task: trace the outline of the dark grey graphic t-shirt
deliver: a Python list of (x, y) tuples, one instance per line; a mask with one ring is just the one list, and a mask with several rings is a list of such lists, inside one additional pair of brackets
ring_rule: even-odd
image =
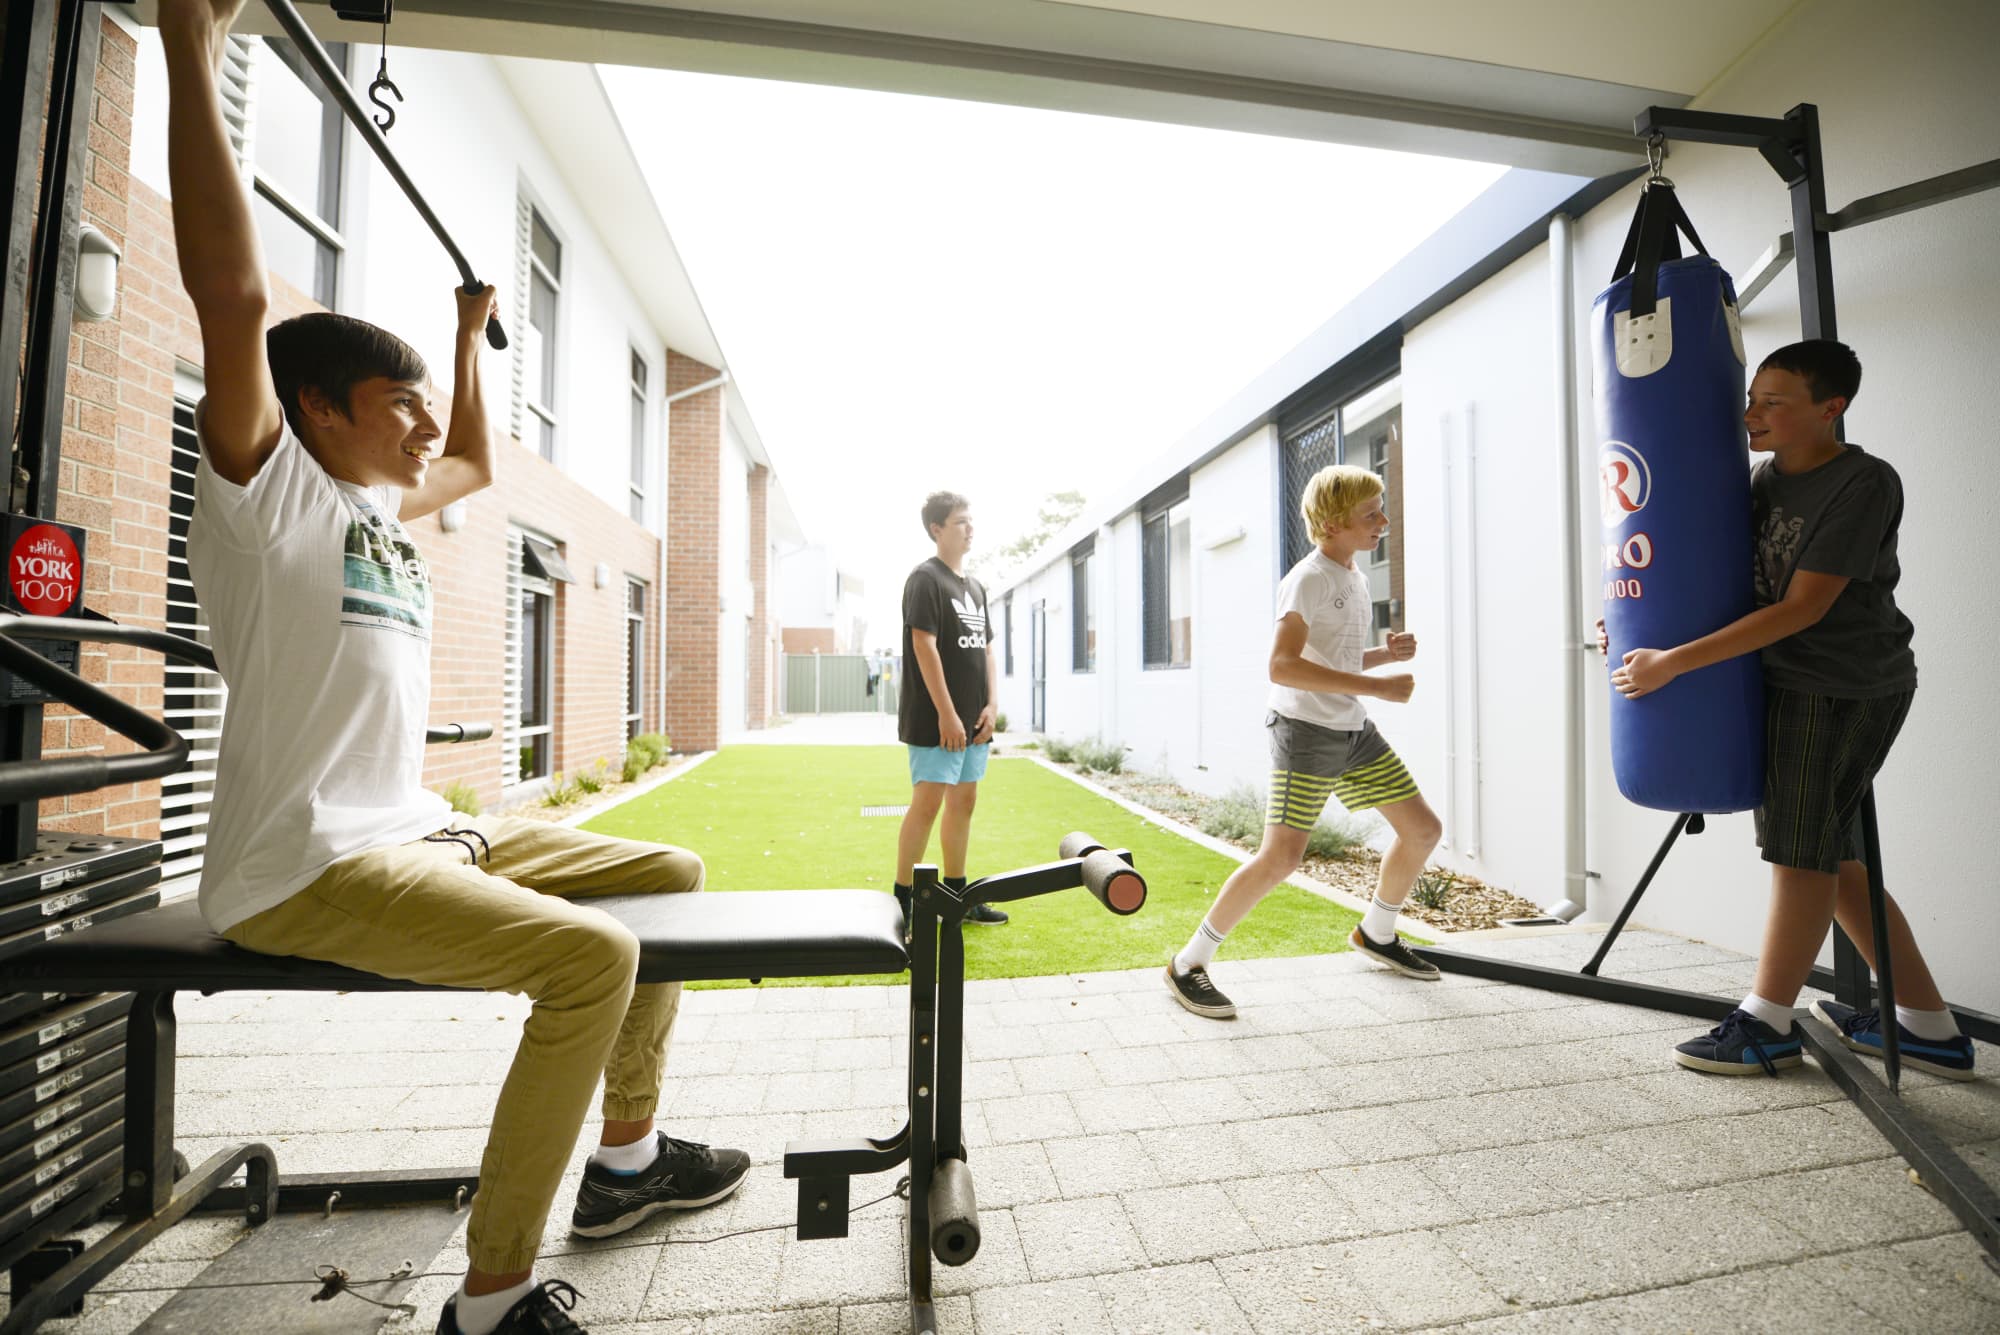
[(899, 704), (899, 739), (907, 745), (926, 747), (942, 745), (938, 716), (914, 653), (913, 630), (934, 634), (950, 699), (970, 739), (977, 719), (988, 703), (987, 597), (978, 581), (955, 573), (935, 556), (916, 567), (906, 581), (903, 598), (902, 668)]
[(1766, 680), (1777, 686), (1841, 698), (1874, 698), (1914, 689), (1917, 679), (1910, 620), (1899, 611), (1892, 595), (1900, 576), (1896, 539), (1904, 505), (1900, 478), (1888, 463), (1851, 444), (1827, 463), (1801, 474), (1780, 474), (1767, 457), (1754, 466), (1751, 478), (1755, 543), (1754, 595), (1760, 608), (1783, 600), (1795, 569), (1848, 577), (1850, 581), (1820, 622), (1761, 651)]

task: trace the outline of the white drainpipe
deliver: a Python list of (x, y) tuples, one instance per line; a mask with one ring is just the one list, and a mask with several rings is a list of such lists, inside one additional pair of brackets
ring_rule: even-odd
[(1587, 648), (1584, 637), (1581, 489), (1576, 402), (1576, 327), (1574, 305), (1574, 221), (1560, 212), (1549, 219), (1549, 249), (1555, 341), (1555, 386), (1560, 459), (1563, 602), (1561, 650), (1564, 702), (1562, 723), (1564, 758), (1564, 900), (1550, 909), (1555, 916), (1570, 919), (1588, 911), (1584, 665)]

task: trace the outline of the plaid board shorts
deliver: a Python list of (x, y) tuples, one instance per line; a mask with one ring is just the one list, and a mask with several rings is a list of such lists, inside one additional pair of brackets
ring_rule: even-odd
[(1766, 777), (1763, 803), (1755, 812), (1755, 830), (1763, 860), (1780, 866), (1834, 873), (1842, 860), (1865, 861), (1860, 816), (1862, 799), (1883, 764), (1911, 706), (1915, 691), (1871, 699), (1842, 699), (1766, 685)]
[(1371, 720), (1357, 730), (1334, 730), (1273, 712), (1267, 714), (1272, 770), (1265, 823), (1310, 831), (1332, 795), (1350, 812), (1358, 812), (1418, 796), (1417, 784)]

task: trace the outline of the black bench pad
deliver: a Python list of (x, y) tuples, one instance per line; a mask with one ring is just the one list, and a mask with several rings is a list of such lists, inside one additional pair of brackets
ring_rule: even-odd
[[(900, 908), (892, 895), (867, 890), (808, 890), (611, 896), (574, 901), (603, 910), (625, 924), (640, 941), (639, 981), (646, 982), (901, 973), (909, 967)], [(266, 956), (242, 949), (212, 933), (192, 896), (62, 937), (0, 962), (0, 991), (96, 992), (101, 991), (408, 991), (432, 989), (308, 959)]]

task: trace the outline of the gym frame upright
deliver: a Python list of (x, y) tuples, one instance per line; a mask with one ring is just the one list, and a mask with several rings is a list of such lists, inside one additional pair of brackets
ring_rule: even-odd
[[(1831, 215), (1826, 207), (1818, 108), (1801, 103), (1780, 119), (1652, 107), (1635, 118), (1634, 133), (1655, 152), (1672, 140), (1756, 149), (1779, 176), (1789, 192), (1794, 228), (1759, 265), (1745, 290), (1753, 293), (1769, 282), (1790, 254), (1797, 266), (1802, 338), (1836, 338), (1835, 295), (1829, 247), (1829, 233), (2000, 186), (2000, 159), (1864, 198)], [(1986, 1253), (1987, 1264), (2000, 1271), (2000, 1197), (1900, 1096), (1900, 1058), (1894, 1024), (1883, 1025), (1886, 1086), (1815, 1016), (1799, 1020), (1806, 1040), (1823, 1070), (1906, 1160), (1922, 1184), (1950, 1209)], [(1674, 822), (1588, 964), (1572, 972), (1431, 947), (1417, 950), (1444, 971), (1718, 1021), (1736, 1007), (1730, 998), (1600, 976), (1603, 963), (1634, 909), (1682, 834), (1701, 834), (1705, 821), (1700, 813), (1681, 813)], [(1808, 984), (1833, 991), (1843, 1003), (1861, 1011), (1877, 1004), (1892, 1017), (1896, 998), (1886, 919), (1883, 861), (1872, 787), (1861, 810), (1878, 978), (1872, 987), (1866, 962), (1837, 924), (1834, 928), (1835, 969), (1814, 968)], [(2000, 1044), (2000, 1018), (1953, 1003), (1950, 1007), (1962, 1031), (1975, 1038)]]

